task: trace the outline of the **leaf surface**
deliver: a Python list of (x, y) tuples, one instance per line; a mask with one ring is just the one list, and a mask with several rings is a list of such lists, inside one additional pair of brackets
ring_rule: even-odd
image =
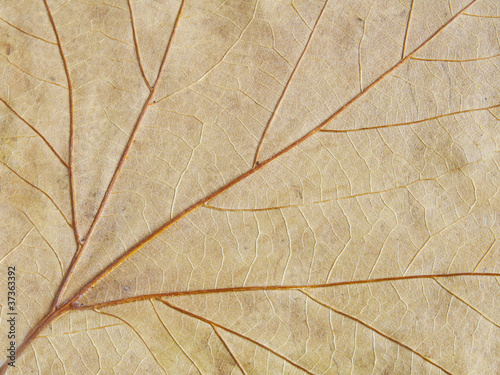
[[(287, 374), (483, 374), (500, 372), (499, 257), (500, 215), (500, 71), (500, 7), (492, 0), (437, 1), (207, 0), (26, 1), (8, 1), (0, 9), (2, 81), (0, 85), (0, 210), (2, 214), (0, 259), (4, 267), (17, 266), (16, 368), (3, 364), (0, 372), (16, 373)], [(2, 330), (8, 332), (6, 295), (2, 299)], [(9, 347), (7, 335), (1, 336), (2, 347)]]

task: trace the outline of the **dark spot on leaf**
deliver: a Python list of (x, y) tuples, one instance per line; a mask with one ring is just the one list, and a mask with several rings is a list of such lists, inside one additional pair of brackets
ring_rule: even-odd
[(293, 186), (293, 191), (297, 197), (301, 200), (303, 199), (302, 188), (298, 186)]

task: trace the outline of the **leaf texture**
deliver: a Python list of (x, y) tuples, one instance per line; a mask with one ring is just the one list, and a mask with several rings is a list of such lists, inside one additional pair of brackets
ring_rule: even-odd
[[(500, 372), (500, 271), (498, 267), (500, 226), (500, 6), (495, 0), (339, 0), (115, 0), (111, 1), (5, 0), (0, 7), (0, 146), (0, 260), (4, 267), (17, 266), (16, 367), (3, 362), (0, 373), (30, 374), (492, 374)], [(1, 332), (9, 332), (6, 295), (1, 298)], [(1, 347), (9, 347), (8, 335), (0, 335)]]

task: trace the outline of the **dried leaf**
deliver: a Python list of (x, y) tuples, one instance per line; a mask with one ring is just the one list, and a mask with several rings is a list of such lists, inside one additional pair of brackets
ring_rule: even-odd
[[(496, 240), (500, 235), (500, 6), (495, 0), (294, 0), (286, 3), (273, 0), (109, 0), (105, 1), (5, 0), (0, 8), (0, 63), (3, 71), (0, 87), (0, 211), (2, 215), (0, 253), (7, 288), (7, 267), (16, 266), (16, 367), (4, 361), (0, 373), (41, 374), (492, 374), (500, 372), (500, 247)], [(9, 348), (9, 307), (6, 292), (2, 296), (0, 348)]]

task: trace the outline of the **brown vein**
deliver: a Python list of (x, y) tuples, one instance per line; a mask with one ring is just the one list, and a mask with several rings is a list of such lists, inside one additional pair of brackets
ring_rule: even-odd
[(488, 107), (471, 109), (459, 111), (454, 112), (414, 121), (383, 125), (371, 127), (367, 127), (354, 129), (321, 129), (320, 132), (339, 133), (345, 133), (363, 131), (375, 129), (381, 129), (412, 125), (430, 121), (436, 120), (447, 117), (461, 114), (481, 111), (485, 110), (489, 110), (495, 108), (500, 107), (500, 104), (499, 104)]
[(12, 24), (4, 19), (0, 17), (0, 20), (24, 34), (42, 41), (50, 44), (57, 45), (57, 43), (52, 42), (45, 39), (37, 36), (26, 31)]
[(131, 148), (143, 119), (153, 99), (157, 87), (166, 63), (167, 57), (173, 41), (185, 2), (185, 0), (182, 0), (181, 4), (179, 8), (175, 23), (161, 63), (157, 77), (151, 90), (136, 121), (134, 128), (131, 134), (110, 182), (96, 214), (83, 243), (74, 256), (66, 274), (56, 294), (52, 307), (52, 309), (56, 309), (59, 304), (59, 299), (68, 283), (70, 278), (74, 271), (76, 265), (88, 243), (95, 228), (111, 195), (111, 192), (116, 181), (122, 169), (127, 156)]
[(404, 59), (406, 51), (407, 39), (408, 39), (410, 23), (413, 10), (414, 2), (414, 0), (411, 1), (410, 9), (408, 17), (407, 26), (405, 32), (404, 40), (403, 45), (401, 59)]
[(434, 280), (438, 285), (455, 298), (464, 304), (477, 313), (492, 324), (498, 328), (500, 328), (500, 325), (496, 323), (491, 319), (486, 316), (481, 312), (470, 304), (466, 302), (466, 301), (459, 297), (447, 288), (436, 279), (434, 277)]
[(361, 97), (378, 83), (400, 66), (426, 45), (447, 26), (455, 20), (463, 12), (475, 3), (478, 0), (474, 0), (466, 6), (409, 55), (396, 64), (354, 97), (327, 119), (309, 132), (276, 154), (261, 163), (257, 164), (251, 169), (231, 181), (206, 197), (193, 204), (160, 227), (157, 230), (146, 237), (113, 262), (85, 286), (73, 297), (69, 303), (75, 302), (92, 287), (96, 285), (105, 276), (131, 256), (151, 240), (155, 238), (167, 228), (197, 209), (206, 203), (254, 173), (314, 135), (341, 113), (348, 108)]
[(322, 16), (325, 10), (328, 3), (328, 0), (326, 0), (324, 5), (315, 23), (303, 50), (285, 86), (269, 120), (268, 121), (261, 138), (256, 151), (253, 163), (253, 169), (258, 165), (258, 159), (260, 151), (263, 145), (264, 140), (268, 132), (273, 121), (277, 114), (278, 110), (293, 79), (313, 37)]
[(356, 322), (360, 324), (379, 335), (410, 351), (424, 360), (438, 368), (447, 374), (451, 375), (451, 373), (433, 361), (422, 354), (413, 349), (407, 345), (387, 335), (359, 319), (352, 316), (348, 314), (336, 309), (329, 305), (315, 298), (306, 292), (302, 290), (299, 291), (315, 302), (324, 307), (338, 314)]
[(129, 327), (137, 336), (143, 343), (154, 359), (158, 365), (164, 372), (166, 374), (168, 374), (164, 367), (161, 364), (151, 348), (149, 347), (147, 343), (136, 329), (129, 323), (124, 319), (116, 315), (109, 313), (97, 310), (93, 310), (97, 313), (113, 317), (121, 321)]
[(419, 279), (442, 278), (465, 277), (500, 277), (500, 273), (482, 273), (468, 272), (466, 273), (440, 274), (430, 275), (422, 275), (400, 276), (372, 279), (345, 281), (321, 284), (305, 285), (293, 285), (261, 286), (235, 287), (212, 289), (207, 289), (188, 291), (170, 292), (136, 296), (105, 302), (87, 305), (79, 304), (76, 302), (71, 305), (76, 309), (92, 309), (118, 305), (153, 299), (159, 299), (165, 297), (170, 297), (211, 294), (269, 291), (282, 291), (304, 289), (312, 289), (325, 288), (349, 285), (367, 284), (388, 282)]
[(133, 37), (137, 59), (140, 69), (142, 76), (146, 84), (151, 92), (152, 88), (149, 82), (145, 73), (141, 58), (140, 53), (137, 36), (135, 25), (133, 12), (132, 7), (130, 0), (127, 0), (130, 16), (132, 28)]
[(187, 354), (180, 344), (174, 337), (168, 328), (159, 314), (155, 305), (151, 299), (150, 301), (152, 306), (160, 322), (166, 331), (172, 339), (182, 352), (188, 359), (198, 371), (201, 375), (202, 373), (201, 371), (191, 357)]
[(493, 59), (493, 58), (500, 56), (500, 54), (496, 54), (491, 56), (485, 57), (481, 57), (469, 59), (442, 59), (422, 58), (413, 57), (410, 59), (415, 60), (421, 61), (438, 62), (455, 62), (459, 63), (466, 62), (470, 62)]
[(246, 371), (244, 369), (237, 359), (234, 354), (229, 347), (225, 341), (222, 337), (217, 330), (216, 326), (212, 324), (211, 326), (213, 330), (228, 352), (239, 368), (244, 375), (247, 375)]
[(500, 18), (500, 16), (481, 15), (476, 14), (464, 13), (462, 14), (464, 15), (473, 17), (486, 18), (496, 18), (496, 19)]
[(231, 333), (264, 349), (270, 352), (284, 360), (292, 365), (308, 374), (313, 375), (312, 373), (303, 367), (268, 347), (251, 338), (229, 328), (223, 326), (208, 319), (176, 306), (168, 302), (161, 298), (160, 301), (169, 307), (184, 314), (194, 318), (210, 325), (213, 327), (217, 327), (227, 332)]
[(40, 137), (42, 141), (46, 144), (53, 153), (65, 167), (69, 169), (68, 165), (47, 140), (36, 128), (27, 121), (17, 112), (4, 100), (0, 97), (0, 101), (6, 106), (23, 122)]
[[(422, 178), (405, 185), (397, 186), (388, 189), (370, 192), (361, 193), (348, 196), (333, 198), (309, 203), (293, 204), (288, 205), (258, 208), (226, 208), (214, 206), (207, 204), (202, 205), (203, 208), (226, 212), (257, 212), (275, 210), (298, 207), (305, 207), (318, 204), (322, 204), (337, 201), (351, 199), (376, 194), (381, 194), (409, 187), (420, 182), (429, 181), (435, 181), (448, 174), (453, 172), (460, 171), (464, 168), (470, 165), (483, 162), (490, 159), (483, 160), (483, 158), (475, 161), (467, 163), (459, 167), (447, 171), (434, 177), (426, 178)], [(496, 151), (497, 154), (500, 151)]]
[(2, 164), (7, 168), (19, 178), (27, 184), (33, 188), (37, 190), (48, 198), (59, 212), (70, 228), (72, 228), (72, 225), (66, 217), (62, 211), (52, 198), (44, 191), (24, 178), (13, 169), (5, 163), (1, 161), (0, 162)]
[(70, 193), (74, 234), (77, 245), (80, 239), (78, 231), (78, 226), (76, 216), (76, 205), (75, 186), (73, 172), (73, 159), (74, 137), (74, 116), (72, 84), (68, 66), (64, 53), (59, 35), (52, 14), (48, 5), (47, 0), (43, 0), (56, 38), (57, 44), (66, 75), (68, 87), (69, 99), (70, 126), (69, 153), (69, 165)]

